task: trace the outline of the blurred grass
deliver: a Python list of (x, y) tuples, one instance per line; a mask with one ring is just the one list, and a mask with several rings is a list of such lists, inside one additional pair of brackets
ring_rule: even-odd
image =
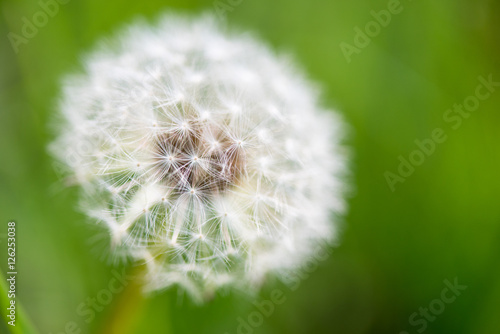
[[(353, 150), (353, 182), (356, 186), (340, 247), (293, 292), (281, 285), (287, 299), (254, 333), (398, 333), (403, 330), (417, 332), (408, 324), (408, 316), (440, 296), (444, 279), (457, 278), (469, 288), (426, 329), (426, 333), (492, 333), (499, 329), (500, 291), (498, 256), (500, 250), (499, 167), (499, 91), (486, 101), (454, 132), (442, 119), (443, 112), (474, 92), (478, 76), (491, 74), (500, 81), (499, 55), (500, 4), (492, 0), (403, 1), (404, 10), (348, 64), (339, 47), (340, 42), (352, 43), (355, 26), (362, 26), (371, 20), (370, 11), (385, 9), (388, 1), (284, 1), (243, 0), (228, 16), (229, 25), (253, 31), (277, 49), (293, 53), (312, 79), (323, 84), (325, 105), (339, 108), (351, 127), (350, 144)], [(47, 127), (53, 115), (60, 75), (78, 69), (80, 56), (100, 38), (137, 16), (153, 18), (162, 10), (204, 11), (213, 9), (213, 1), (120, 1), (74, 0), (61, 7), (58, 13), (15, 55), (6, 34), (21, 31), (23, 15), (29, 17), (39, 10), (38, 1), (0, 1), (0, 208), (2, 224), (14, 219), (18, 226), (18, 297), (41, 333), (61, 333), (68, 322), (75, 321), (84, 333), (96, 333), (105, 328), (107, 319), (120, 307), (137, 312), (137, 320), (119, 333), (236, 333), (238, 317), (247, 317), (256, 307), (236, 293), (218, 297), (208, 305), (199, 308), (178, 295), (175, 289), (152, 297), (144, 303), (134, 303), (135, 298), (124, 298), (130, 290), (118, 296), (90, 323), (76, 313), (78, 306), (107, 286), (112, 276), (110, 263), (102, 255), (103, 249), (83, 215), (76, 211), (77, 189), (61, 189), (45, 148), (52, 135)], [(399, 155), (408, 156), (416, 147), (413, 140), (428, 138), (435, 127), (444, 128), (449, 137), (393, 194), (382, 176), (386, 170), (396, 171)], [(1, 238), (0, 267), (5, 269), (5, 240)], [(274, 284), (262, 291), (262, 298), (267, 298)]]

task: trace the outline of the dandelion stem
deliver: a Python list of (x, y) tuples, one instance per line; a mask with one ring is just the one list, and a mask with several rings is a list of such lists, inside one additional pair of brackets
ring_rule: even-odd
[[(96, 333), (103, 334), (119, 333), (122, 334), (146, 333), (158, 329), (148, 328), (150, 317), (153, 312), (149, 309), (150, 299), (144, 296), (141, 283), (144, 277), (144, 267), (137, 267), (132, 271), (131, 276), (136, 278), (129, 283), (118, 297), (118, 300), (114, 303), (114, 307), (110, 312), (98, 329)], [(169, 324), (162, 333), (168, 334), (171, 332)], [(162, 314), (162, 318), (169, 319)], [(165, 310), (164, 304), (161, 309)]]

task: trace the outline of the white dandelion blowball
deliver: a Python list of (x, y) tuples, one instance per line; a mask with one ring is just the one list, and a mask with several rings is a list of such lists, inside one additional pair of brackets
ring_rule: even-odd
[(84, 210), (110, 233), (112, 248), (146, 264), (148, 288), (155, 290), (176, 284), (183, 287), (196, 299), (201, 299), (223, 286), (257, 287), (268, 274), (281, 275), (302, 265), (321, 241), (335, 240), (337, 220), (344, 210), (346, 156), (341, 145), (343, 124), (336, 114), (320, 107), (315, 89), (285, 57), (275, 55), (268, 48), (249, 36), (229, 33), (209, 15), (196, 19), (167, 15), (155, 26), (140, 23), (132, 25), (112, 39), (108, 40), (85, 58), (83, 73), (66, 77), (60, 105), (62, 120), (58, 125), (59, 134), (51, 148), (52, 152), (67, 165), (72, 179), (83, 188), (82, 201)]

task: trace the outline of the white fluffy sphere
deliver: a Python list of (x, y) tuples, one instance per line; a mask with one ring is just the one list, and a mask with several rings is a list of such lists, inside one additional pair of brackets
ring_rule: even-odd
[(342, 123), (333, 112), (321, 109), (314, 89), (285, 57), (277, 57), (265, 46), (248, 36), (228, 33), (211, 17), (192, 19), (169, 15), (163, 17), (157, 25), (135, 24), (104, 43), (85, 58), (84, 73), (69, 76), (64, 84), (60, 108), (63, 120), (59, 124), (59, 135), (51, 148), (55, 155), (67, 165), (74, 181), (82, 186), (84, 210), (108, 229), (114, 247), (137, 260), (147, 262), (149, 287), (156, 290), (178, 283), (199, 300), (224, 285), (258, 286), (269, 273), (279, 274), (300, 267), (319, 242), (334, 239), (337, 216), (343, 212), (345, 155), (339, 143), (342, 139)]

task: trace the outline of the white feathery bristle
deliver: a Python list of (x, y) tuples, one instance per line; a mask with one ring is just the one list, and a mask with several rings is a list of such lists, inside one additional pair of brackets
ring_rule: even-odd
[(176, 283), (185, 288), (198, 301), (222, 286), (257, 287), (269, 274), (280, 273), (300, 267), (320, 241), (335, 239), (337, 220), (344, 210), (346, 156), (341, 145), (343, 123), (334, 113), (320, 108), (314, 87), (302, 77), (286, 57), (279, 57), (253, 38), (227, 32), (210, 16), (194, 19), (167, 15), (155, 27), (136, 23), (85, 57), (84, 73), (70, 76), (64, 83), (60, 109), (64, 120), (58, 124), (60, 134), (51, 147), (53, 153), (66, 163), (73, 179), (83, 188), (83, 208), (109, 231), (113, 245), (127, 252), (130, 257), (147, 264), (150, 289), (161, 289)]

